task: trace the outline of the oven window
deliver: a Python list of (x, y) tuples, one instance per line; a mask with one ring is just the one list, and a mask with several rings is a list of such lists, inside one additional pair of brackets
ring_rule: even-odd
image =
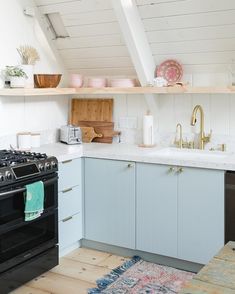
[[(11, 193), (6, 196), (2, 197), (0, 197), (0, 228), (5, 226), (6, 225), (10, 225), (15, 223), (19, 224), (19, 221), (24, 221), (24, 217), (25, 199), (24, 192), (17, 192), (16, 194), (16, 190), (20, 187), (16, 188), (13, 188)], [(56, 207), (57, 207), (58, 195), (57, 178), (55, 181), (50, 182), (50, 184), (44, 185), (44, 211), (46, 211), (51, 208)], [(0, 191), (0, 193), (5, 193), (1, 191)]]
[(27, 223), (20, 227), (17, 226), (16, 228), (9, 231), (1, 235), (0, 242), (0, 264), (14, 257), (27, 251), (35, 248), (46, 242), (57, 238), (57, 214), (53, 213), (37, 220)]

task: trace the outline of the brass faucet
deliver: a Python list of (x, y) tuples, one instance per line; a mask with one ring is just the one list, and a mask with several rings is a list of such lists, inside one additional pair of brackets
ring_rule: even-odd
[(203, 109), (201, 105), (196, 105), (193, 110), (191, 120), (191, 125), (194, 126), (195, 126), (197, 120), (196, 117), (198, 110), (200, 113), (200, 132), (199, 145), (199, 149), (204, 149), (205, 143), (207, 143), (209, 142), (211, 137), (212, 132), (212, 130), (208, 136), (205, 135), (204, 126), (204, 113)]
[[(183, 148), (183, 144), (182, 131), (182, 126), (179, 122), (176, 126), (176, 134), (174, 143), (177, 147), (182, 149)], [(178, 130), (179, 128), (180, 138), (178, 141), (177, 138)]]

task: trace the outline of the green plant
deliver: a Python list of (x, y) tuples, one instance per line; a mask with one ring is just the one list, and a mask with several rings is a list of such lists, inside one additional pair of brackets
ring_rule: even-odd
[(28, 78), (26, 74), (20, 67), (16, 66), (6, 66), (5, 75), (9, 77), (21, 77)]
[(21, 58), (21, 60), (22, 64), (27, 65), (33, 65), (37, 62), (35, 61), (39, 61), (40, 59), (38, 52), (34, 47), (27, 45), (23, 45), (25, 46), (20, 46), (17, 50)]

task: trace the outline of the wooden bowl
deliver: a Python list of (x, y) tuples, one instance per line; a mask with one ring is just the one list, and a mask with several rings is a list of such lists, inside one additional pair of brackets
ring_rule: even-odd
[(34, 83), (36, 88), (56, 88), (61, 80), (62, 74), (34, 74)]

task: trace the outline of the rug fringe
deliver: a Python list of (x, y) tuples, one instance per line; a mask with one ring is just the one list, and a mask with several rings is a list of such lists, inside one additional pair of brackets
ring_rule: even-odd
[(105, 289), (111, 284), (117, 280), (120, 276), (121, 275), (125, 272), (132, 266), (141, 260), (142, 259), (138, 256), (133, 256), (132, 259), (125, 261), (124, 264), (114, 269), (108, 274), (103, 277), (103, 278), (96, 280), (97, 286), (96, 288), (92, 288), (88, 290), (88, 294), (97, 294), (101, 293), (101, 291)]

